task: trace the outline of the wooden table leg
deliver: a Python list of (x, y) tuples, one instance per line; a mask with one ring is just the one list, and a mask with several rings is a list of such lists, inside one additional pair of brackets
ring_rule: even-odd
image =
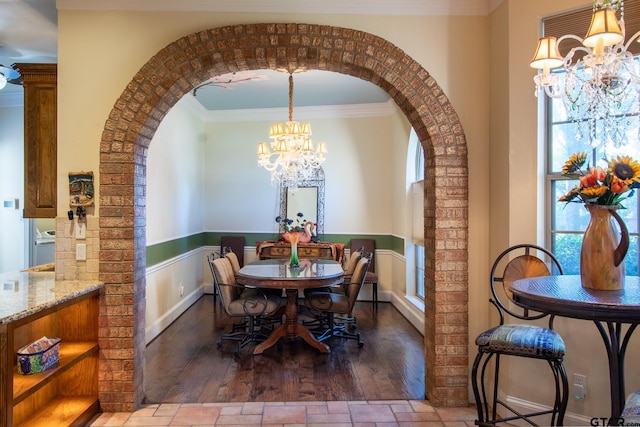
[(298, 323), (298, 312), (297, 307), (298, 301), (298, 293), (297, 289), (286, 289), (287, 299), (285, 310), (285, 323), (281, 325), (272, 332), (266, 340), (255, 347), (253, 353), (255, 355), (262, 354), (267, 349), (278, 343), (279, 339), (285, 336), (291, 338), (300, 337), (307, 343), (321, 352), (326, 353), (330, 353), (330, 347), (322, 342), (318, 341), (316, 337), (312, 334), (306, 326)]

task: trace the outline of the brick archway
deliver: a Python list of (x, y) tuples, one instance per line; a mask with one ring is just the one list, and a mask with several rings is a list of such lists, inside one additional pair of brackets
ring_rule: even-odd
[[(377, 36), (348, 28), (303, 24), (252, 24), (222, 27), (191, 34), (172, 43), (160, 51), (143, 66), (121, 94), (106, 122), (100, 145), (100, 279), (105, 285), (100, 314), (100, 400), (103, 410), (108, 412), (131, 411), (139, 406), (143, 397), (144, 350), (145, 346), (146, 178), (147, 149), (156, 130), (165, 115), (182, 96), (210, 77), (241, 70), (286, 68), (290, 70), (302, 67), (351, 75), (373, 83), (387, 91), (414, 127), (426, 154), (425, 187), (425, 244), (426, 248), (425, 281), (425, 384), (428, 399), (436, 406), (464, 406), (468, 404), (468, 327), (467, 323), (468, 255), (468, 173), (466, 140), (458, 117), (445, 94), (428, 72), (399, 48)], [(113, 340), (113, 330), (119, 330), (119, 339)]]

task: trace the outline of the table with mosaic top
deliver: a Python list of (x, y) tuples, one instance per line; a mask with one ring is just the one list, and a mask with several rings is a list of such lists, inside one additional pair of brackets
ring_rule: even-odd
[(624, 406), (625, 389), (624, 380), (624, 358), (630, 338), (640, 322), (640, 284), (637, 276), (626, 276), (624, 289), (617, 291), (595, 290), (584, 288), (579, 275), (564, 275), (539, 277), (517, 280), (510, 285), (509, 289), (513, 294), (514, 302), (523, 307), (536, 311), (564, 317), (593, 321), (603, 339), (608, 357), (611, 401), (611, 419), (619, 418)]

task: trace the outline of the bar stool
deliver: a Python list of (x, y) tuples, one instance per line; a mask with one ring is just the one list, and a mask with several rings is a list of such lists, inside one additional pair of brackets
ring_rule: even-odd
[[(486, 426), (521, 419), (535, 425), (530, 418), (551, 413), (551, 421), (549, 425), (562, 425), (568, 401), (568, 380), (563, 364), (565, 346), (562, 337), (552, 329), (554, 316), (550, 316), (548, 328), (526, 324), (504, 324), (505, 314), (521, 320), (534, 320), (546, 317), (546, 313), (530, 313), (527, 309), (509, 308), (513, 298), (508, 288), (513, 281), (524, 278), (551, 275), (551, 271), (555, 271), (559, 274), (563, 273), (559, 262), (551, 252), (539, 246), (524, 244), (509, 248), (499, 255), (491, 268), (490, 284), (493, 297), (489, 301), (498, 309), (501, 324), (480, 334), (476, 339), (478, 350), (472, 369), (472, 385), (478, 413), (477, 425)], [(546, 361), (551, 368), (555, 384), (555, 396), (552, 409), (522, 414), (498, 398), (500, 362), (501, 356), (509, 356), (522, 357)], [(491, 402), (487, 398), (487, 392), (484, 379), (487, 366), (492, 358), (496, 359)], [(498, 414), (498, 405), (513, 414), (515, 416), (503, 416)], [(501, 274), (497, 271), (504, 266)]]

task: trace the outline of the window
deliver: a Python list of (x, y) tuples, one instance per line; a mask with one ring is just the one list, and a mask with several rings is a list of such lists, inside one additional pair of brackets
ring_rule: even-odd
[[(589, 215), (582, 203), (562, 203), (556, 201), (579, 183), (575, 180), (568, 179), (561, 174), (562, 165), (575, 152), (586, 151), (591, 164), (604, 156), (610, 158), (620, 155), (628, 155), (637, 160), (640, 149), (638, 118), (630, 117), (636, 124), (627, 134), (628, 145), (617, 149), (608, 148), (605, 153), (602, 148), (592, 149), (587, 145), (588, 135), (579, 140), (576, 136), (580, 134), (578, 125), (568, 120), (565, 108), (561, 99), (547, 100), (547, 165), (548, 199), (550, 216), (549, 221), (548, 245), (560, 261), (565, 274), (579, 274), (580, 251), (583, 235), (589, 222)], [(630, 246), (625, 261), (626, 275), (638, 275), (638, 262), (639, 198), (637, 193), (622, 203), (626, 209), (617, 211), (625, 222), (630, 234)]]
[[(591, 150), (587, 144), (589, 138), (576, 124), (569, 121), (563, 102), (559, 99), (550, 100), (546, 98), (546, 132), (545, 139), (547, 151), (547, 198), (549, 217), (547, 223), (548, 245), (559, 259), (565, 274), (579, 274), (579, 257), (583, 234), (589, 222), (589, 214), (581, 203), (559, 203), (558, 199), (576, 185), (578, 181), (567, 179), (561, 175), (561, 167), (571, 154), (586, 150), (590, 163), (604, 156), (610, 158), (619, 155), (628, 155), (637, 160), (640, 153), (640, 128), (636, 127), (627, 133), (628, 144), (624, 148), (613, 150), (607, 147), (607, 152)], [(542, 19), (543, 35), (559, 37), (568, 34), (586, 34), (591, 20), (592, 7), (586, 7)], [(622, 203), (626, 209), (617, 211), (625, 221), (630, 234), (630, 247), (625, 259), (626, 275), (638, 275), (638, 263), (639, 197), (637, 193)], [(640, 2), (627, 2), (624, 9), (626, 33), (628, 37), (640, 30)], [(564, 53), (580, 42), (569, 39), (562, 44)], [(640, 43), (633, 42), (629, 47), (629, 51), (636, 55), (640, 54)], [(575, 138), (582, 132), (584, 137), (580, 140)], [(638, 124), (638, 118), (630, 117), (634, 122)]]
[(425, 270), (424, 266), (425, 258), (424, 246), (416, 245), (415, 250), (415, 283), (415, 296), (423, 300), (424, 300), (424, 282)]
[(413, 213), (412, 228), (413, 242), (415, 245), (415, 296), (424, 300), (425, 251), (424, 250), (424, 152), (421, 144), (417, 140), (415, 156), (415, 180), (412, 185), (412, 205)]

